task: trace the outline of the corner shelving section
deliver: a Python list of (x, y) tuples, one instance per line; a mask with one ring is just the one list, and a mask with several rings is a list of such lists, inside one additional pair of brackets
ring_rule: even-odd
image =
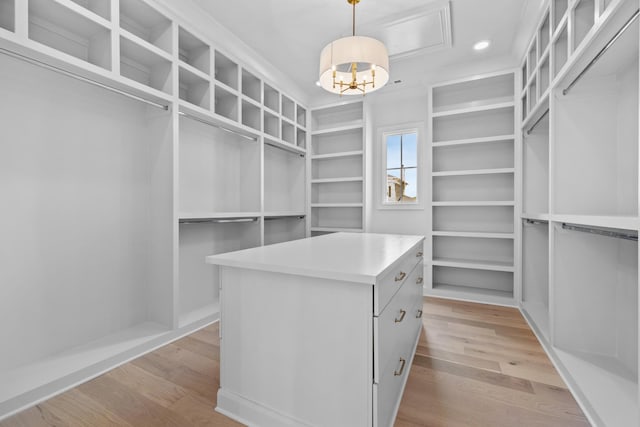
[(523, 138), (522, 275), (522, 311), (592, 424), (599, 426), (640, 424), (639, 351), (638, 267), (639, 193), (638, 141), (639, 31), (637, 1), (551, 0), (530, 46), (538, 46), (536, 66), (527, 52), (523, 61), (523, 71), (530, 67), (531, 78), (523, 84), (521, 95), (523, 100), (534, 91), (533, 82), (537, 79), (537, 102), (524, 111), (522, 127)]
[(432, 208), (430, 280), (426, 281), (426, 294), (514, 305), (514, 258), (516, 193), (514, 189), (516, 172), (515, 156), (516, 148), (515, 121), (515, 73), (510, 71), (437, 85), (431, 88), (430, 119)]
[(311, 236), (341, 231), (356, 232), (363, 232), (365, 228), (364, 219), (364, 113), (362, 101), (358, 101), (322, 107), (311, 110), (311, 118), (310, 177), (310, 197), (311, 219), (309, 232)]

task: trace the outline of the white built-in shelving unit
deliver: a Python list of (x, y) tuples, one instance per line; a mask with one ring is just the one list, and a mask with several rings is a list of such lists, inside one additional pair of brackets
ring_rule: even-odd
[(0, 0), (0, 89), (2, 94), (3, 140), (0, 157), (0, 179), (4, 201), (13, 207), (0, 215), (0, 233), (9, 244), (11, 265), (1, 269), (0, 318), (4, 326), (0, 331), (4, 351), (0, 352), (0, 419), (216, 320), (219, 312), (218, 275), (216, 268), (204, 263), (204, 256), (306, 237), (307, 229), (307, 147), (309, 114), (306, 107), (224, 51), (202, 31), (183, 21), (166, 3), (149, 0)]
[(365, 228), (365, 181), (364, 177), (365, 153), (365, 133), (364, 104), (362, 100), (353, 101), (311, 109), (310, 190), (311, 221), (309, 225), (309, 235), (313, 236), (341, 231), (363, 232)]
[(522, 63), (523, 82), (521, 90), (523, 148), (521, 162), (523, 168), (522, 197), (522, 310), (592, 424), (599, 426), (640, 425), (638, 337), (638, 234), (640, 223), (638, 212), (638, 119), (639, 41), (638, 20), (629, 20), (638, 13), (638, 0), (603, 1), (597, 0), (550, 0)]
[(516, 290), (514, 245), (517, 240), (517, 233), (514, 227), (517, 203), (515, 190), (516, 176), (515, 154), (518, 146), (518, 139), (515, 133), (516, 113), (515, 94), (516, 78), (512, 70), (432, 86), (430, 93), (430, 121), (432, 218), (431, 231), (432, 240), (431, 259), (426, 287), (426, 294), (509, 304), (513, 304)]

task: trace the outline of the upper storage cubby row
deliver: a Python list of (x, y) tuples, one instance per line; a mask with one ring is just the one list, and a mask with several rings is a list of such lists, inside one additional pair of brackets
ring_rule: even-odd
[(539, 109), (548, 104), (548, 91), (554, 80), (574, 57), (578, 55), (592, 35), (592, 29), (598, 26), (613, 2), (596, 0), (551, 0), (535, 32), (521, 66), (522, 83), (521, 94), (523, 125), (528, 125), (531, 118), (539, 116)]
[[(222, 121), (256, 135), (265, 132), (271, 140), (305, 148), (307, 135), (307, 112), (306, 108), (216, 48), (204, 38), (158, 10), (145, 0), (29, 0), (27, 9), (15, 7), (19, 0), (0, 0), (0, 32), (15, 32), (16, 22), (28, 20), (28, 35), (32, 49), (68, 63), (73, 71), (92, 76), (99, 75), (100, 81), (105, 82), (105, 75), (112, 80), (118, 88), (132, 88), (135, 93), (168, 103), (175, 94), (183, 103), (180, 108), (195, 110), (202, 117), (210, 116), (212, 121)], [(16, 15), (27, 13), (29, 17)]]

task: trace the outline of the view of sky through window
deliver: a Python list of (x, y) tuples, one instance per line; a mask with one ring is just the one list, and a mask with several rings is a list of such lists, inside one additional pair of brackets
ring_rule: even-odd
[(403, 133), (387, 135), (386, 140), (386, 154), (387, 162), (386, 167), (387, 177), (386, 200), (389, 203), (416, 203), (418, 186), (417, 173), (417, 168), (418, 164), (417, 159), (417, 132), (411, 132), (409, 133)]

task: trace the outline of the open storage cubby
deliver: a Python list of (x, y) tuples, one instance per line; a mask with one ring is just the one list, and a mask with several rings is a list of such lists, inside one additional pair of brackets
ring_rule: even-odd
[(205, 43), (180, 26), (179, 31), (179, 59), (185, 63), (199, 70), (208, 76), (210, 72), (210, 66), (211, 62), (209, 45)]
[(120, 70), (122, 76), (157, 90), (170, 94), (172, 93), (172, 65), (170, 59), (164, 57), (122, 36), (120, 38)]
[(451, 261), (474, 261), (480, 263), (509, 266), (513, 266), (514, 260), (514, 240), (510, 238), (459, 237), (453, 236), (436, 236), (433, 237), (433, 257), (434, 261), (450, 260)]
[(285, 242), (305, 238), (306, 236), (306, 227), (304, 217), (265, 217), (264, 228), (264, 244), (267, 245)]
[(312, 131), (319, 131), (343, 127), (357, 127), (362, 125), (363, 119), (363, 101), (358, 102), (353, 102), (340, 105), (325, 107), (313, 110), (312, 115)]
[(343, 229), (355, 229), (359, 230), (363, 229), (363, 218), (362, 207), (315, 207), (312, 211), (312, 217), (311, 228), (325, 228), (338, 230)]
[(528, 79), (529, 77), (530, 79), (534, 72), (537, 65), (537, 59), (538, 57), (536, 48), (537, 48), (536, 42), (534, 38), (534, 41), (530, 49), (527, 57), (529, 74)]
[(549, 88), (550, 82), (550, 71), (549, 56), (545, 56), (540, 62), (541, 63), (538, 74), (539, 88), (540, 97), (542, 98), (545, 93)]
[(0, 0), (0, 29), (4, 29), (11, 32), (15, 31), (15, 0)]
[(551, 36), (551, 32), (550, 17), (548, 11), (543, 19), (543, 20), (539, 30), (538, 35), (539, 54), (541, 57), (549, 45), (550, 40)]
[(120, 24), (121, 28), (151, 44), (170, 54), (172, 53), (172, 24), (170, 19), (169, 19), (142, 0), (120, 0)]
[(279, 114), (280, 112), (280, 93), (275, 89), (266, 83), (264, 83), (263, 92), (263, 105), (267, 108)]
[(208, 110), (210, 107), (211, 98), (210, 81), (199, 74), (194, 73), (191, 69), (184, 68), (180, 65), (179, 70), (179, 98), (198, 106)]
[(216, 50), (214, 59), (215, 69), (215, 80), (222, 83), (235, 90), (238, 90), (239, 69), (237, 64), (220, 52)]
[(471, 175), (451, 176), (437, 176), (433, 177), (433, 201), (514, 201), (514, 173), (499, 173), (497, 174)]
[(314, 155), (325, 155), (338, 154), (346, 152), (362, 151), (363, 145), (363, 128), (356, 128), (345, 131), (333, 133), (321, 134), (312, 135), (312, 147)]
[(433, 88), (433, 112), (438, 113), (470, 107), (475, 107), (513, 101), (514, 85), (514, 73), (508, 73), (485, 78), (476, 79), (442, 86), (437, 86)]
[(553, 77), (557, 76), (567, 61), (569, 52), (568, 51), (569, 46), (568, 43), (568, 37), (567, 24), (560, 30), (560, 34), (554, 42), (553, 45), (552, 50), (554, 61), (554, 72)]
[(281, 138), (286, 142), (295, 145), (296, 141), (295, 140), (296, 137), (295, 128), (292, 124), (283, 120), (281, 122)]
[(529, 112), (533, 111), (533, 110), (537, 104), (538, 100), (537, 93), (537, 83), (535, 75), (529, 86), (529, 91), (528, 96), (529, 106), (528, 110)]
[(531, 133), (525, 133), (523, 140), (523, 212), (530, 214), (545, 214), (549, 213), (549, 115), (547, 114), (536, 126)]
[(581, 80), (565, 96), (558, 90), (555, 95), (555, 150), (556, 166), (554, 176), (556, 190), (554, 198), (555, 213), (564, 214), (627, 216), (638, 216), (638, 25), (637, 20)]
[(282, 110), (281, 112), (283, 117), (284, 117), (292, 122), (295, 122), (295, 117), (296, 111), (295, 102), (286, 96), (282, 94), (281, 106)]
[(243, 212), (260, 212), (260, 147), (258, 143), (214, 127), (183, 117), (180, 120), (180, 149), (179, 153), (180, 163), (180, 200), (179, 207), (181, 214), (203, 214), (209, 217), (212, 213)]
[(433, 146), (433, 172), (471, 170), (505, 168), (514, 168), (514, 139), (510, 140), (501, 140), (470, 144), (439, 146)]
[(584, 39), (586, 35), (593, 26), (595, 21), (595, 0), (578, 0), (573, 9), (573, 50), (574, 52)]
[(600, 230), (615, 233), (611, 236), (594, 234), (592, 230), (579, 231), (563, 228), (563, 224), (554, 223), (555, 230), (554, 255), (554, 332), (556, 352), (569, 374), (571, 380), (579, 389), (599, 418), (602, 425), (638, 425), (638, 243), (627, 238), (637, 237), (637, 230)]
[(329, 182), (325, 183), (313, 183), (311, 187), (311, 204), (326, 204), (363, 203), (362, 179), (359, 181)]
[(208, 264), (203, 261), (206, 256), (260, 246), (260, 225), (256, 218), (238, 218), (236, 219), (223, 219), (221, 223), (216, 221), (187, 223), (179, 224), (179, 325), (182, 326), (205, 315), (217, 312), (219, 308), (219, 267)]
[(433, 206), (433, 229), (440, 231), (484, 232), (495, 233), (514, 233), (514, 206)]
[(307, 127), (307, 122), (306, 124), (307, 118), (307, 112), (305, 108), (299, 105), (297, 105), (296, 121), (298, 126), (305, 128)]
[(214, 112), (217, 114), (233, 121), (238, 121), (239, 100), (237, 95), (224, 89), (223, 87), (216, 85), (214, 93)]
[(252, 128), (259, 131), (261, 130), (261, 109), (256, 105), (252, 103), (242, 99), (242, 124)]
[(484, 137), (489, 137), (514, 133), (514, 106), (477, 111), (461, 114), (433, 117), (433, 142), (439, 142)]
[(259, 103), (263, 102), (262, 101), (261, 92), (262, 94), (261, 80), (247, 70), (243, 69), (242, 72), (242, 94), (250, 98)]
[(280, 118), (277, 116), (265, 110), (263, 114), (264, 118), (264, 132), (269, 135), (275, 138), (280, 138)]
[(363, 176), (363, 164), (361, 156), (355, 156), (351, 157), (345, 157), (325, 159), (312, 159), (312, 179), (327, 179), (338, 178), (361, 177)]
[(306, 141), (307, 135), (306, 131), (300, 128), (296, 128), (296, 145), (301, 148), (304, 149), (306, 148)]
[(306, 180), (305, 167), (306, 159), (296, 154), (267, 145), (265, 145), (264, 152), (264, 208), (266, 212), (305, 212), (305, 188)]
[[(0, 233), (4, 242), (11, 247), (9, 260), (0, 270), (1, 293), (0, 312), (5, 326), (0, 333), (3, 349), (0, 353), (0, 417), (77, 384), (97, 364), (125, 362), (122, 353), (137, 354), (150, 350), (148, 344), (172, 329), (174, 315), (171, 297), (173, 286), (173, 214), (172, 175), (172, 115), (103, 89), (4, 55), (0, 55), (0, 87), (3, 142), (0, 147), (0, 179), (4, 203), (13, 207), (0, 212)], [(43, 254), (34, 266), (34, 254)], [(38, 126), (27, 125), (26, 117)]]
[[(111, 33), (110, 29), (95, 21), (70, 9), (62, 4), (48, 0), (29, 0), (29, 38), (37, 42), (94, 65), (107, 70), (112, 70), (111, 41)], [(14, 5), (5, 5), (1, 11), (8, 12), (16, 10)], [(7, 23), (15, 26), (13, 15)], [(2, 17), (0, 23), (8, 18)]]
[(549, 228), (548, 223), (534, 222), (522, 220), (522, 233), (522, 306), (548, 340), (550, 338), (549, 329)]
[(442, 266), (433, 266), (433, 289), (460, 292), (464, 292), (470, 294), (478, 294), (496, 296), (507, 298), (513, 298), (513, 273), (511, 272), (484, 270), (477, 269)]

